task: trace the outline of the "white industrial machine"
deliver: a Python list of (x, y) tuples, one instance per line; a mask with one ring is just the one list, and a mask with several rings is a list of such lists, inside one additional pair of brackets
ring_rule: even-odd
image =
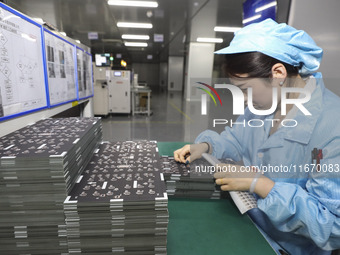
[(131, 94), (130, 90), (131, 82), (131, 75), (130, 71), (120, 70), (110, 70), (106, 72), (106, 77), (108, 86), (109, 96), (109, 113), (131, 113)]
[(109, 70), (109, 67), (98, 67), (94, 65), (93, 64), (94, 84), (94, 99), (93, 97), (94, 105), (94, 114), (97, 115), (103, 115), (105, 116), (109, 114), (109, 94), (106, 77), (106, 71)]

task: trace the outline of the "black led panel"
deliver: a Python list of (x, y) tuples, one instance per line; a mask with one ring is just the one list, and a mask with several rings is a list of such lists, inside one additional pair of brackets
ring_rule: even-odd
[(132, 201), (154, 201), (158, 198), (163, 198), (166, 191), (163, 174), (161, 170), (161, 166), (158, 159), (157, 144), (150, 142), (118, 142), (113, 144), (107, 143), (103, 143), (95, 153), (82, 175), (81, 180), (70, 193), (70, 201), (76, 200), (79, 202), (95, 201), (108, 202), (113, 199), (118, 199), (125, 202)]
[(105, 143), (101, 144), (94, 154), (86, 168), (64, 203), (69, 250), (70, 254), (75, 251), (84, 254), (166, 254), (166, 241), (168, 218), (167, 204), (168, 200), (156, 142), (142, 141), (125, 141), (127, 142)]
[(68, 248), (65, 219), (63, 208), (63, 202), (80, 174), (89, 161), (102, 136), (101, 122), (99, 118), (70, 118), (66, 119), (45, 119), (0, 138), (0, 242), (1, 252), (5, 254), (67, 254)]
[[(198, 159), (187, 165), (182, 163), (176, 162), (173, 157), (166, 156), (162, 156), (161, 159), (162, 168), (166, 182), (167, 188), (167, 192), (169, 196), (182, 197), (189, 197), (206, 198), (217, 199), (224, 198), (228, 196), (228, 192), (224, 192), (220, 190), (218, 185), (216, 185), (213, 176), (211, 169), (211, 165), (204, 159)], [(222, 163), (233, 163), (232, 161), (228, 160), (222, 160)]]

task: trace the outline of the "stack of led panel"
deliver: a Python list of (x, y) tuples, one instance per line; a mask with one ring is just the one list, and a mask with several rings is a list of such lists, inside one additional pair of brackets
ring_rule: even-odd
[(103, 143), (95, 153), (80, 179), (64, 203), (64, 209), (66, 221), (69, 253), (94, 254), (134, 254), (138, 255), (149, 254), (166, 254), (166, 244), (168, 217), (166, 187), (161, 169), (156, 142), (139, 141), (135, 142), (127, 141), (128, 142)]
[[(228, 197), (228, 192), (224, 192), (219, 189), (219, 186), (215, 185), (215, 182), (213, 176), (214, 170), (211, 166), (206, 160), (202, 159), (198, 159), (187, 165), (182, 163), (176, 162), (173, 157), (166, 156), (162, 156), (161, 159), (162, 168), (166, 182), (167, 188), (167, 192), (169, 196), (180, 197), (186, 197), (218, 199)], [(231, 161), (227, 160), (223, 160), (222, 163), (232, 163)]]
[(1, 254), (62, 254), (67, 252), (66, 228), (63, 210), (63, 201), (88, 162), (99, 143), (102, 135), (100, 118), (68, 118), (66, 119), (47, 119), (43, 120), (0, 138), (0, 231), (0, 240)]

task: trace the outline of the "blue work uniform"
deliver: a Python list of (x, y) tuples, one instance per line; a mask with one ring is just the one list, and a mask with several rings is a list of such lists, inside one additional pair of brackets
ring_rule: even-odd
[[(340, 158), (340, 98), (324, 87), (321, 73), (317, 73), (310, 77), (310, 82), (314, 82), (316, 86), (312, 93), (311, 98), (304, 106), (312, 115), (306, 115), (300, 110), (295, 113), (294, 118), (298, 125), (294, 127), (287, 127), (283, 126), (274, 133), (269, 135), (272, 123), (273, 115), (263, 116), (254, 115), (247, 109), (244, 114), (237, 119), (237, 123), (246, 122), (251, 119), (261, 119), (265, 124), (261, 127), (256, 127), (236, 125), (232, 128), (228, 127), (220, 134), (210, 130), (203, 131), (196, 139), (194, 143), (209, 142), (213, 148), (213, 155), (218, 158), (230, 158), (236, 161), (243, 161), (245, 166), (283, 166), (290, 169), (288, 173), (267, 172), (263, 173), (276, 183), (265, 199), (258, 198), (257, 203), (259, 211), (256, 215), (255, 222), (273, 239), (292, 255), (320, 254), (330, 254), (331, 250), (340, 249), (340, 174), (339, 170)], [(323, 155), (321, 162), (323, 169), (319, 172), (314, 168), (312, 173), (312, 152), (314, 148), (322, 149)]]

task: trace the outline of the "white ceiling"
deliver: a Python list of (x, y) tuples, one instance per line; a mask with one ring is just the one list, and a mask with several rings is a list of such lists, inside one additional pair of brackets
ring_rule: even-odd
[[(214, 29), (203, 24), (207, 23), (210, 27), (212, 22), (204, 22), (207, 21), (216, 20), (216, 25), (221, 26), (242, 26), (242, 0), (156, 0), (160, 5), (156, 8), (148, 8), (126, 7), (109, 6), (106, 0), (2, 0), (8, 5), (18, 10), (31, 17), (39, 17), (56, 28), (60, 31), (64, 31), (71, 38), (80, 40), (84, 44), (91, 48), (92, 53), (121, 53), (128, 62), (150, 62), (157, 63), (161, 61), (167, 61), (168, 55), (184, 55), (186, 52), (186, 47), (187, 43), (190, 39), (191, 25), (199, 23), (202, 28), (202, 32)], [(150, 36), (148, 43), (148, 47), (142, 48), (125, 47), (120, 35), (127, 34), (146, 34)], [(118, 21), (133, 22), (150, 22), (154, 25), (152, 29), (135, 29), (119, 28), (115, 25)], [(224, 43), (215, 46), (218, 49), (226, 46), (232, 37), (232, 33), (223, 33), (217, 32), (216, 37), (224, 38)], [(205, 8), (210, 8), (214, 6), (216, 15), (199, 15), (205, 13)], [(97, 32), (99, 37), (98, 40), (88, 40), (88, 32)], [(161, 34), (165, 37), (163, 42), (153, 42), (154, 34)], [(153, 55), (153, 60), (147, 59), (147, 55)]]

